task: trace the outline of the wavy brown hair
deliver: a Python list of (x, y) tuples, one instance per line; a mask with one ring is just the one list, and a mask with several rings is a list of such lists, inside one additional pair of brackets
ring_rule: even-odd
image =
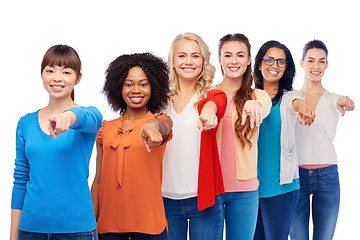
[[(246, 71), (243, 75), (242, 83), (239, 89), (235, 92), (234, 101), (237, 113), (237, 119), (235, 122), (235, 131), (239, 139), (242, 144), (243, 148), (248, 144), (250, 149), (253, 146), (250, 140), (253, 136), (255, 130), (250, 127), (250, 122), (248, 118), (244, 125), (241, 125), (242, 113), (246, 100), (252, 100), (256, 99), (253, 87), (252, 86), (254, 79), (252, 71), (251, 62), (247, 67)], [(221, 57), (221, 49), (225, 42), (236, 41), (244, 43), (247, 47), (249, 57), (251, 57), (251, 46), (248, 39), (245, 35), (238, 33), (234, 34), (228, 34), (224, 36), (219, 40), (218, 51), (219, 57)], [(222, 72), (224, 74), (223, 69)]]

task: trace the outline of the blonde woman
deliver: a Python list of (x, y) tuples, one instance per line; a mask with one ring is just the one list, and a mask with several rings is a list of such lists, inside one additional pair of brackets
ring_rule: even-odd
[[(207, 91), (211, 83), (216, 69), (209, 63), (210, 55), (209, 48), (199, 36), (193, 33), (185, 33), (177, 36), (171, 46), (168, 59), (168, 64), (171, 86), (170, 101), (165, 113), (170, 116), (173, 122), (173, 128), (174, 138), (168, 143), (164, 156), (163, 182), (162, 190), (169, 233), (168, 240), (180, 240), (187, 239), (187, 232), (189, 227), (189, 235), (191, 240), (204, 239), (210, 240), (221, 239), (223, 216), (223, 209), (220, 202), (219, 193), (223, 193), (223, 186), (220, 165), (216, 145), (215, 135), (217, 128), (217, 123), (224, 113), (226, 105), (226, 97), (224, 93), (218, 90)], [(207, 146), (209, 151), (203, 151)]]

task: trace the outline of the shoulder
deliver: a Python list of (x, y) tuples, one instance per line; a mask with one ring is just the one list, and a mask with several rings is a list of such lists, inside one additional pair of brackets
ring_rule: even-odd
[(20, 118), (19, 120), (19, 124), (20, 123), (24, 124), (29, 122), (32, 121), (36, 120), (38, 118), (38, 114), (39, 110), (36, 111), (31, 113), (28, 113)]

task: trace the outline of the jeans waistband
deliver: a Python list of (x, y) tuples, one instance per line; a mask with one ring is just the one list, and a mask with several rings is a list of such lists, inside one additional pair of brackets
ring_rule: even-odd
[(300, 167), (299, 168), (299, 175), (322, 175), (333, 172), (338, 170), (338, 165), (336, 164), (333, 165), (321, 168), (313, 169), (308, 169)]

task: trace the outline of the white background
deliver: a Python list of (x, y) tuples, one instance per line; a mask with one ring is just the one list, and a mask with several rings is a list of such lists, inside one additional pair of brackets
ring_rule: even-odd
[[(150, 51), (166, 59), (171, 42), (178, 34), (189, 31), (199, 34), (211, 48), (212, 53), (211, 62), (217, 69), (215, 83), (221, 81), (221, 75), (217, 60), (217, 41), (225, 34), (238, 32), (247, 35), (252, 45), (253, 58), (262, 44), (269, 40), (277, 40), (285, 44), (292, 52), (297, 68), (297, 77), (294, 87), (299, 90), (303, 81), (303, 72), (299, 64), (303, 45), (308, 41), (316, 38), (325, 42), (329, 50), (329, 67), (323, 79), (323, 86), (329, 91), (350, 96), (359, 107), (360, 101), (358, 90), (360, 78), (358, 73), (360, 52), (358, 45), (360, 41), (358, 3), (349, 0), (335, 1), (251, 1), (210, 1), (179, 1), (134, 0), (122, 1), (26, 1), (0, 1), (0, 76), (1, 92), (0, 96), (1, 110), (0, 125), (2, 129), (0, 148), (0, 156), (1, 210), (0, 238), (7, 239), (10, 226), (10, 204), (15, 154), (15, 133), (17, 122), (21, 116), (45, 107), (48, 101), (48, 96), (42, 85), (40, 66), (45, 51), (54, 44), (67, 44), (75, 48), (83, 62), (83, 79), (75, 89), (76, 102), (83, 106), (93, 105), (99, 108), (105, 119), (115, 119), (118, 115), (111, 112), (101, 92), (106, 66), (120, 54)], [(357, 218), (360, 213), (358, 186), (360, 164), (358, 155), (359, 139), (359, 110), (357, 109), (340, 119), (335, 143), (338, 155), (341, 186), (341, 206), (335, 239), (358, 239), (358, 229)], [(95, 169), (95, 158), (91, 159), (89, 183), (91, 184)]]

